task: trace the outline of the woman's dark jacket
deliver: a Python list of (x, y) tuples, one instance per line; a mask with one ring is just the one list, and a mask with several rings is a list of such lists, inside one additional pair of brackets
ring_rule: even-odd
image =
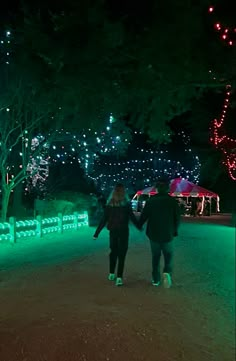
[(138, 222), (135, 216), (129, 203), (125, 203), (124, 205), (113, 206), (109, 205), (106, 206), (104, 212), (103, 216), (100, 222), (94, 235), (94, 237), (98, 237), (99, 234), (106, 225), (107, 225), (107, 229), (110, 231), (114, 231), (127, 230), (128, 228), (129, 223), (130, 219), (136, 226), (138, 226)]

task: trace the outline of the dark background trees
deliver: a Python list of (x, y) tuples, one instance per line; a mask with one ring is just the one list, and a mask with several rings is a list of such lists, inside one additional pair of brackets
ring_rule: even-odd
[[(212, 187), (223, 174), (219, 154), (209, 146), (209, 122), (220, 113), (221, 96), (227, 83), (235, 84), (235, 47), (229, 47), (223, 44), (216, 34), (208, 12), (208, 0), (195, 1), (185, 0), (178, 2), (171, 0), (164, 3), (151, 0), (138, 3), (133, 0), (120, 1), (110, 0), (58, 1), (50, 0), (46, 3), (26, 1), (15, 1), (5, 5), (0, 18), (1, 23), (11, 30), (14, 35), (12, 74), (23, 77), (26, 88), (29, 82), (33, 83), (39, 93), (45, 100), (40, 109), (53, 116), (38, 127), (44, 132), (59, 125), (55, 114), (60, 107), (61, 125), (72, 131), (79, 131), (85, 127), (93, 129), (101, 128), (111, 111), (116, 119), (126, 119), (126, 123), (143, 131), (157, 144), (168, 142), (176, 126), (189, 128), (194, 138), (194, 144), (202, 159), (202, 181)], [(227, 21), (230, 10), (227, 0), (228, 12), (223, 15)]]
[[(165, 4), (151, 0), (138, 4), (133, 1), (79, 1), (55, 2), (50, 0), (47, 6), (36, 2), (26, 5), (19, 18), (21, 24), (19, 28), (23, 35), (20, 45), (25, 57), (33, 57), (34, 61), (42, 62), (49, 73), (54, 74), (54, 81), (57, 88), (62, 90), (65, 106), (71, 108), (73, 114), (79, 111), (81, 123), (84, 119), (92, 125), (103, 120), (110, 111), (118, 118), (129, 114), (131, 123), (144, 130), (155, 140), (162, 141), (168, 138), (168, 122), (176, 116), (184, 113), (191, 108), (193, 99), (200, 97), (206, 88), (221, 88), (229, 79), (233, 82), (235, 49), (221, 49), (208, 21), (207, 4), (205, 0), (196, 3), (186, 0), (181, 2), (169, 1)], [(209, 71), (213, 70), (217, 77), (217, 82)]]

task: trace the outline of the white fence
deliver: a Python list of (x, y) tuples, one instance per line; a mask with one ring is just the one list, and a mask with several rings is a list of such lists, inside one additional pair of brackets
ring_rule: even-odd
[(41, 216), (37, 216), (36, 219), (20, 221), (17, 221), (14, 217), (10, 217), (8, 222), (0, 223), (0, 241), (7, 240), (15, 244), (18, 238), (25, 237), (41, 237), (46, 234), (54, 232), (61, 233), (65, 230), (70, 229), (76, 230), (83, 226), (88, 226), (88, 212), (78, 213), (76, 212), (72, 215), (65, 215), (63, 216), (60, 212), (57, 217), (45, 218), (43, 220)]

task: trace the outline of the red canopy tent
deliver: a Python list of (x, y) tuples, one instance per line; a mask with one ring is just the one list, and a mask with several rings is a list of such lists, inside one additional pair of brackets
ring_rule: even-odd
[[(217, 198), (218, 194), (215, 193), (197, 185), (185, 179), (181, 178), (179, 178), (171, 180), (170, 187), (170, 195), (172, 196), (193, 197), (208, 197)], [(134, 198), (138, 195), (144, 194), (151, 195), (158, 193), (158, 190), (154, 187), (150, 187), (143, 190), (138, 191), (135, 196)]]
[[(219, 195), (215, 193), (197, 185), (183, 178), (177, 178), (170, 181), (170, 195), (176, 197), (196, 197), (203, 198), (203, 200), (207, 197), (211, 199), (215, 198), (217, 202), (217, 212), (219, 212)], [(150, 196), (154, 195), (159, 192), (158, 191), (155, 187), (150, 187), (143, 190), (139, 190), (132, 199), (138, 201), (141, 195), (145, 195)]]

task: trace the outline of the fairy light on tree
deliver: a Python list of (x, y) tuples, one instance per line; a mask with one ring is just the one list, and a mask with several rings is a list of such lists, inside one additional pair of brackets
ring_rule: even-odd
[[(236, 181), (236, 139), (233, 138), (227, 135), (225, 128), (225, 122), (227, 117), (227, 113), (230, 107), (230, 101), (232, 94), (232, 87), (229, 83), (226, 87), (226, 92), (222, 111), (220, 117), (212, 122), (210, 126), (210, 140), (216, 148), (220, 150), (223, 156), (223, 163), (226, 167), (229, 175), (232, 180)], [(220, 20), (220, 19), (224, 13), (224, 7), (227, 7), (228, 2), (222, 1), (215, 6), (211, 5), (208, 9), (209, 14), (210, 14), (214, 24), (214, 28), (218, 33), (221, 39), (226, 44), (231, 47), (236, 44), (236, 26), (234, 16), (233, 19), (233, 25), (227, 24)]]
[(95, 131), (89, 128), (74, 134), (65, 130), (58, 130), (56, 140), (50, 145), (50, 163), (54, 164), (58, 163), (62, 164), (73, 163), (75, 162), (80, 163), (81, 167), (85, 170), (86, 175), (92, 174), (94, 163), (101, 155), (105, 156), (116, 155), (116, 156), (124, 154), (128, 147), (132, 138), (130, 129), (121, 121), (117, 122), (111, 114), (108, 124), (100, 131)]
[(4, 64), (9, 65), (10, 63), (11, 47), (11, 31), (7, 30), (4, 34), (0, 41), (0, 47), (1, 47), (0, 51), (1, 55), (1, 59), (0, 60), (2, 64)]
[[(9, 207), (10, 196), (14, 194), (13, 203), (18, 201), (17, 194), (22, 195), (22, 189), (23, 185), (31, 175), (30, 170), (35, 174), (37, 174), (36, 170), (29, 166), (33, 159), (40, 159), (41, 144), (36, 148), (31, 148), (32, 140), (40, 129), (50, 126), (49, 120), (52, 113), (60, 120), (55, 102), (54, 93), (46, 93), (43, 85), (31, 77), (32, 81), (30, 79), (29, 73), (20, 72), (18, 63), (12, 59), (10, 63), (8, 59), (12, 50), (15, 50), (11, 43), (12, 34), (8, 30), (1, 41), (0, 52), (0, 73), (1, 77), (0, 98), (0, 159), (1, 191), (2, 205), (0, 218), (6, 220)], [(35, 161), (33, 166), (40, 165), (39, 161)]]
[(225, 23), (224, 22), (220, 20), (222, 16), (223, 8), (227, 6), (226, 1), (222, 1), (217, 4), (219, 5), (214, 5), (209, 6), (208, 11), (211, 17), (215, 31), (217, 32), (220, 38), (223, 42), (229, 46), (234, 46), (236, 43), (236, 22), (232, 25)]
[(222, 152), (223, 158), (223, 164), (228, 168), (228, 173), (232, 180), (236, 181), (236, 139), (229, 137), (226, 133), (224, 126), (227, 115), (227, 111), (229, 110), (230, 104), (230, 100), (232, 93), (232, 89), (231, 85), (226, 85), (226, 93), (222, 111), (219, 119), (214, 119), (211, 125), (211, 137), (210, 139), (214, 146)]
[[(45, 196), (47, 189), (46, 185), (49, 175), (49, 144), (46, 139), (43, 135), (38, 135), (32, 139), (31, 146), (32, 156), (30, 156), (28, 165), (27, 166), (27, 173), (30, 175), (27, 178), (27, 186), (26, 191), (30, 193), (32, 192), (36, 193), (41, 196)], [(40, 146), (40, 151), (38, 155), (36, 152)]]
[[(201, 164), (199, 158), (192, 151), (190, 147), (190, 139), (183, 130), (176, 135), (178, 142), (182, 144), (183, 150), (185, 154), (180, 157), (184, 161), (180, 161), (174, 158), (169, 146), (157, 150), (153, 147), (149, 149), (138, 147), (134, 148), (134, 143), (132, 142), (130, 146), (133, 156), (135, 153), (135, 159), (131, 156), (119, 159), (112, 157), (98, 159), (96, 163), (91, 177), (94, 181), (102, 190), (107, 191), (112, 188), (117, 181), (122, 181), (131, 192), (138, 187), (145, 187), (153, 184), (160, 175), (165, 175), (171, 178), (179, 177), (181, 176), (197, 183), (199, 178)], [(142, 134), (139, 132), (134, 132), (133, 138), (139, 134)]]

